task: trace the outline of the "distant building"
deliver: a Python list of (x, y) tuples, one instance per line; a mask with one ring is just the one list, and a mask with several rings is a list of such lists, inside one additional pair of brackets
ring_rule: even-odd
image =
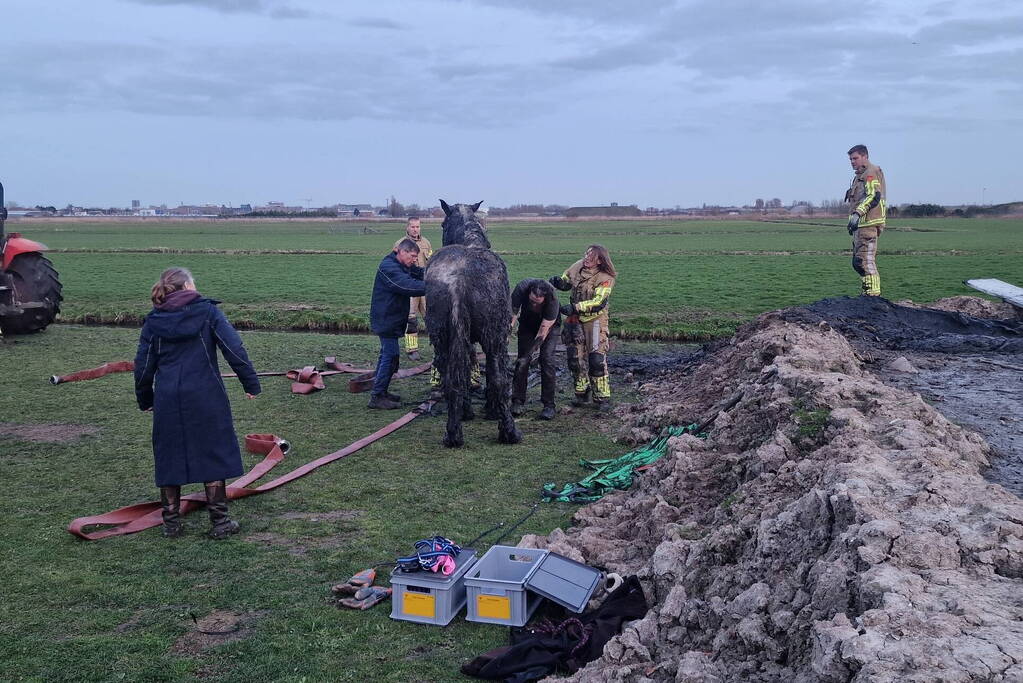
[(620, 206), (616, 203), (612, 203), (610, 206), (571, 207), (566, 210), (565, 216), (569, 218), (588, 217), (638, 217), (643, 215), (636, 205)]
[(375, 211), (371, 204), (339, 204), (336, 206), (337, 216), (362, 217), (369, 217), (375, 215)]

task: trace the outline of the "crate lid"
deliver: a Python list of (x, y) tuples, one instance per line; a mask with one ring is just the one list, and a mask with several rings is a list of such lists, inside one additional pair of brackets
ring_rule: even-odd
[(601, 576), (601, 571), (550, 551), (539, 563), (535, 569), (525, 581), (526, 588), (555, 602), (574, 612), (579, 613), (583, 611), (596, 588)]
[(405, 585), (409, 584), (418, 585), (429, 584), (434, 585), (438, 588), (443, 588), (461, 578), (476, 562), (476, 550), (468, 548), (463, 548), (455, 559), (457, 569), (450, 575), (445, 575), (441, 573), (431, 571), (403, 572), (392, 570), (390, 580), (392, 584), (396, 583)]

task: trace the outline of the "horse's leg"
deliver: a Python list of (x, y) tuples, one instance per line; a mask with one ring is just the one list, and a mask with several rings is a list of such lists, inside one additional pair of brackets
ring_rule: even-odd
[(445, 391), (448, 405), (448, 417), (446, 431), (443, 441), (443, 445), (450, 448), (456, 448), (464, 445), (464, 438), (462, 428), (462, 417), (464, 396), (460, 395), (456, 390)]
[(515, 444), (522, 440), (522, 435), (516, 425), (510, 410), (510, 385), (507, 362), (507, 346), (506, 337), (489, 341), (485, 350), (487, 357), (487, 398), (488, 406), (492, 404), (498, 421), (498, 439), (500, 443)]
[(501, 416), (500, 409), (500, 404), (498, 392), (499, 388), (491, 379), (495, 375), (496, 369), (496, 365), (494, 361), (494, 354), (486, 353), (485, 376), (486, 381), (485, 402), (485, 419), (490, 420), (499, 420)]

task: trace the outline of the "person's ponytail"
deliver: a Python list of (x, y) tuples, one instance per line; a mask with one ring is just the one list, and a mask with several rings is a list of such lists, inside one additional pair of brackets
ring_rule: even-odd
[(159, 279), (153, 286), (151, 292), (151, 299), (154, 306), (158, 306), (165, 302), (167, 296), (173, 292), (184, 289), (187, 284), (193, 281), (193, 277), (187, 269), (179, 267), (174, 267), (164, 270)]

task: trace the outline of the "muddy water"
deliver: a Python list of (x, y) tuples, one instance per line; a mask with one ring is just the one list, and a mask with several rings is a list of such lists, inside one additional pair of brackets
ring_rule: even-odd
[[(984, 436), (994, 450), (991, 466), (986, 475), (990, 481), (1001, 484), (1019, 496), (1023, 496), (1023, 324), (1018, 320), (992, 320), (974, 317), (959, 312), (900, 306), (881, 298), (865, 297), (842, 297), (819, 301), (807, 306), (782, 312), (783, 317), (796, 321), (814, 323), (825, 322), (842, 333), (868, 362), (868, 367), (890, 384), (917, 392), (951, 421), (969, 428)], [(892, 362), (902, 357), (910, 366)]]

